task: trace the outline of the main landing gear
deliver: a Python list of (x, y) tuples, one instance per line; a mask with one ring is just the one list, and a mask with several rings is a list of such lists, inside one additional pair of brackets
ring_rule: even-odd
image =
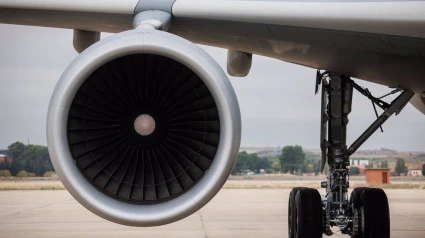
[[(327, 160), (328, 164), (328, 173), (327, 180), (321, 183), (322, 188), (326, 188), (326, 194), (323, 199), (316, 189), (297, 187), (292, 189), (289, 199), (288, 212), (288, 238), (319, 238), (324, 234), (328, 236), (333, 235), (336, 229), (343, 234), (347, 234), (354, 238), (368, 237), (379, 238), (390, 238), (390, 220), (387, 196), (382, 189), (360, 187), (354, 189), (348, 199), (349, 177), (349, 158), (378, 128), (382, 128), (383, 123), (394, 113), (398, 114), (410, 100), (414, 94), (412, 92), (396, 89), (380, 98), (374, 97), (368, 90), (361, 87), (348, 77), (332, 72), (317, 72), (316, 94), (321, 83), (322, 99), (321, 128), (322, 172)], [(357, 90), (372, 101), (378, 119), (347, 149), (346, 138), (348, 116), (351, 111), (353, 89)], [(401, 93), (390, 103), (386, 103), (380, 99), (394, 93)], [(381, 107), (384, 111), (379, 117), (375, 106)], [(331, 227), (337, 228), (331, 231)]]

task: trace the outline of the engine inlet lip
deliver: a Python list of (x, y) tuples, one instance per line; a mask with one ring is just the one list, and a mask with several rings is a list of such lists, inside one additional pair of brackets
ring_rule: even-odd
[[(53, 164), (57, 173), (64, 185), (77, 201), (94, 213), (108, 220), (125, 225), (136, 226), (156, 226), (174, 222), (191, 214), (203, 206), (215, 196), (227, 179), (234, 165), (240, 145), (241, 127), (241, 121), (239, 107), (236, 96), (226, 75), (217, 63), (207, 54), (197, 46), (179, 37), (163, 32), (138, 29), (125, 32), (109, 37), (93, 45), (75, 59), (65, 71), (61, 77), (54, 91), (49, 108), (47, 124), (47, 134), (49, 150)], [(198, 183), (190, 190), (175, 199), (158, 204), (148, 205), (139, 205), (124, 203), (106, 196), (92, 186), (81, 173), (73, 161), (68, 145), (66, 125), (70, 106), (77, 91), (88, 76), (96, 69), (107, 62), (126, 55), (143, 53), (160, 55), (177, 61), (189, 68), (200, 77), (210, 91), (216, 103), (220, 119), (220, 140), (215, 158), (208, 171)]]

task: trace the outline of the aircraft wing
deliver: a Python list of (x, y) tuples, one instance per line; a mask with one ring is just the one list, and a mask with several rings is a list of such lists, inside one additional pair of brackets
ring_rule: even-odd
[(86, 0), (82, 1), (68, 0), (55, 1), (49, 0), (2, 0), (0, 4), (0, 23), (53, 27), (115, 33), (131, 29), (132, 20), (135, 13), (144, 10), (161, 10), (171, 12), (173, 19), (169, 32), (183, 37), (196, 43), (220, 47), (270, 57), (297, 64), (346, 74), (350, 76), (389, 86), (399, 86), (417, 93), (425, 92), (424, 69), (425, 57), (425, 1), (365, 1), (361, 0), (343, 1), (292, 0), (268, 0), (264, 1), (246, 0), (160, 0), (156, 1), (146, 0), (129, 0), (113, 1)]

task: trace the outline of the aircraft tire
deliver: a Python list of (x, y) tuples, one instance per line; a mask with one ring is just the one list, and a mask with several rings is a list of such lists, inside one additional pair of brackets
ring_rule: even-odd
[(321, 197), (319, 193), (316, 189), (302, 189), (297, 192), (295, 199), (295, 214), (294, 225), (295, 237), (300, 238), (321, 238), (323, 233), (322, 224), (322, 210)]
[(387, 196), (382, 189), (372, 188), (374, 189), (367, 189), (362, 192), (360, 198), (360, 209), (361, 213), (362, 233), (364, 238), (373, 238), (377, 237), (382, 238), (390, 238), (390, 216)]
[[(370, 188), (364, 187), (357, 187), (359, 188), (354, 188), (351, 194), (350, 199), (350, 204), (354, 205), (353, 206), (353, 209), (357, 210), (357, 212), (360, 212), (360, 208), (361, 204), (360, 199), (362, 192)], [(350, 238), (362, 238), (362, 234), (360, 233), (350, 236), (352, 237)], [(360, 222), (361, 222), (358, 215), (357, 220)], [(359, 214), (355, 214), (357, 215)], [(354, 223), (353, 225), (355, 225)], [(354, 210), (353, 211), (354, 213)]]
[(289, 196), (288, 207), (288, 238), (295, 238), (294, 226), (295, 226), (294, 220), (295, 206), (295, 197), (298, 191), (302, 189), (307, 189), (304, 187), (293, 187), (291, 191)]

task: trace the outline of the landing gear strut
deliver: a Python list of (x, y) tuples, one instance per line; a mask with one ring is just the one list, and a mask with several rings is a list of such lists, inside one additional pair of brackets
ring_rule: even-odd
[[(379, 98), (374, 97), (367, 89), (362, 88), (347, 76), (332, 72), (317, 72), (316, 94), (320, 83), (322, 97), (321, 130), (322, 172), (327, 160), (328, 168), (327, 180), (321, 183), (322, 188), (326, 188), (326, 194), (322, 200), (317, 190), (309, 188), (294, 188), (289, 198), (288, 229), (290, 238), (315, 237), (320, 237), (324, 234), (330, 236), (334, 234), (335, 230), (343, 234), (347, 234), (354, 238), (367, 237), (375, 237), (390, 238), (390, 224), (388, 202), (386, 195), (383, 190), (370, 188), (355, 188), (348, 199), (349, 181), (349, 158), (377, 129), (382, 127), (385, 121), (394, 113), (398, 114), (410, 100), (414, 94), (412, 92), (395, 89), (390, 93)], [(353, 88), (371, 100), (377, 116), (375, 121), (351, 146), (347, 147), (346, 139), (348, 116), (351, 112)], [(400, 95), (389, 104), (381, 100), (385, 96), (401, 92)], [(378, 117), (376, 106), (381, 108), (385, 111)], [(308, 202), (305, 201), (304, 197), (309, 197)]]

